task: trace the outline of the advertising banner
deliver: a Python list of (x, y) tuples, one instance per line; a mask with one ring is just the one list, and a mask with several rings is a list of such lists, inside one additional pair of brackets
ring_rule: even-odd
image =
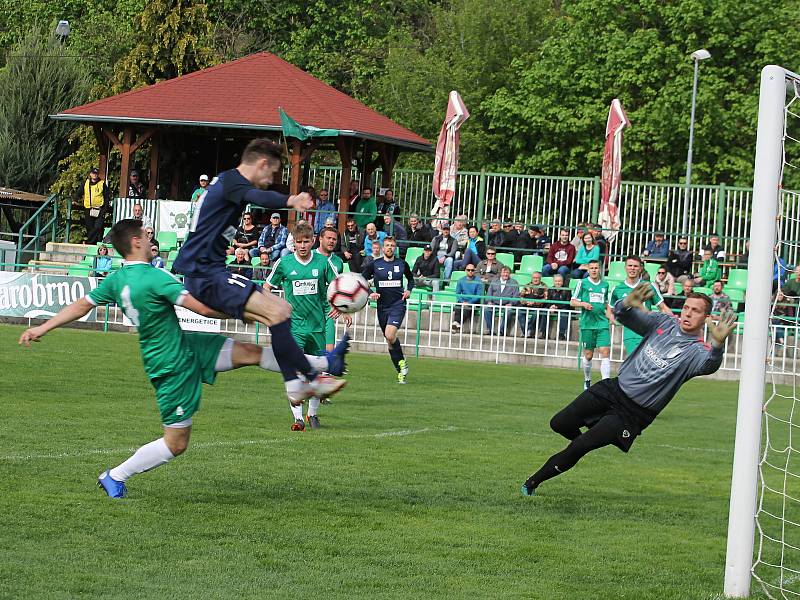
[(174, 201), (159, 201), (159, 213), (158, 232), (172, 232), (176, 233), (179, 239), (183, 239), (188, 235), (189, 221), (189, 214), (190, 202)]
[[(24, 272), (19, 273), (9, 272), (0, 272), (0, 316), (35, 318), (49, 318), (66, 306), (83, 297), (98, 286), (99, 282), (97, 278), (89, 277), (72, 277), (57, 275), (47, 275)], [(93, 309), (80, 321), (94, 321), (97, 310)]]

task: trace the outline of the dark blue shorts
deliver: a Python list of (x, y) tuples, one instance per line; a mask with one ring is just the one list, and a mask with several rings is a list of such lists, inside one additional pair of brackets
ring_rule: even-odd
[(405, 317), (406, 311), (405, 301), (397, 304), (386, 307), (377, 307), (377, 313), (379, 325), (382, 331), (385, 331), (387, 325), (392, 325), (398, 328), (400, 327)]
[(184, 286), (191, 295), (209, 307), (243, 321), (245, 306), (250, 296), (257, 291), (261, 291), (261, 287), (245, 277), (237, 274), (233, 274), (226, 270), (220, 270), (203, 277), (184, 276)]

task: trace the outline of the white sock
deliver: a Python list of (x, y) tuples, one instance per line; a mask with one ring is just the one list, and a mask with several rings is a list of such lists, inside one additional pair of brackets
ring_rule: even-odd
[(308, 403), (307, 416), (314, 416), (317, 414), (317, 410), (320, 405), (321, 401), (318, 397), (311, 397)]
[(295, 420), (303, 420), (303, 409), (302, 405), (296, 406), (292, 406), (290, 403), (290, 408), (292, 412), (293, 416)]
[(308, 359), (309, 363), (314, 370), (321, 372), (327, 372), (328, 368), (328, 361), (327, 357), (323, 356), (318, 356), (306, 355), (307, 360)]
[(232, 353), (234, 345), (234, 340), (230, 338), (227, 338), (218, 355), (215, 367), (215, 372), (224, 372), (233, 370), (234, 366), (233, 367)]
[(601, 377), (604, 379), (610, 378), (611, 374), (611, 367), (609, 358), (602, 358), (600, 368), (601, 373)]
[(285, 381), (285, 388), (288, 394), (292, 394), (301, 391), (306, 384), (306, 382), (298, 377), (298, 378), (289, 381)]
[(583, 362), (583, 366), (584, 376), (585, 380), (590, 380), (591, 378), (592, 360), (584, 358)]
[[(273, 351), (271, 347), (263, 347), (259, 365), (264, 370), (275, 372), (280, 372), (280, 368)], [(318, 356), (306, 355), (307, 358), (312, 368), (318, 371), (326, 371), (328, 367), (328, 359), (324, 356)]]
[(141, 447), (128, 459), (118, 466), (110, 470), (110, 474), (113, 479), (124, 482), (133, 475), (151, 470), (168, 462), (174, 458), (162, 437)]

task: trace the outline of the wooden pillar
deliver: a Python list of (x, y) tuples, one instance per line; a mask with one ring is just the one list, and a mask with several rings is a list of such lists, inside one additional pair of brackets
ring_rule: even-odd
[(390, 189), (393, 175), (393, 172), (399, 153), (396, 148), (387, 144), (380, 144), (378, 148), (380, 164), (382, 169), (381, 187)]
[(98, 149), (98, 167), (103, 178), (107, 179), (108, 155), (109, 142), (104, 134), (101, 126), (97, 125), (93, 125), (94, 132)]
[(352, 138), (344, 138), (340, 136), (336, 140), (337, 149), (339, 153), (342, 166), (340, 187), (339, 192), (339, 213), (338, 226), (340, 233), (344, 233), (347, 219), (347, 213), (350, 209), (350, 188), (353, 148), (353, 142)]
[[(302, 153), (302, 142), (294, 138), (291, 143), (290, 162), (290, 195), (295, 195), (299, 193), (300, 188)], [(287, 225), (291, 228), (294, 224), (296, 220), (297, 212), (291, 209), (287, 214)]]
[(157, 135), (153, 135), (151, 139), (150, 152), (149, 183), (148, 181), (148, 198), (153, 199), (157, 198), (157, 193), (159, 154), (159, 140)]
[(134, 132), (132, 127), (125, 127), (123, 131), (121, 154), (121, 167), (119, 185), (119, 193), (120, 197), (127, 197), (129, 181), (129, 175), (131, 168), (131, 157), (132, 153), (131, 149), (133, 141)]

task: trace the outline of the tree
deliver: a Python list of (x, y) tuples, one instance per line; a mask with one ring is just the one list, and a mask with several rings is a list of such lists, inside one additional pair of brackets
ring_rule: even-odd
[(59, 160), (65, 157), (71, 149), (69, 136), (74, 124), (52, 120), (49, 115), (84, 102), (89, 92), (89, 79), (78, 61), (68, 55), (54, 37), (39, 30), (33, 30), (17, 44), (9, 56), (6, 68), (0, 71), (0, 183), (5, 186), (44, 194), (55, 180)]

